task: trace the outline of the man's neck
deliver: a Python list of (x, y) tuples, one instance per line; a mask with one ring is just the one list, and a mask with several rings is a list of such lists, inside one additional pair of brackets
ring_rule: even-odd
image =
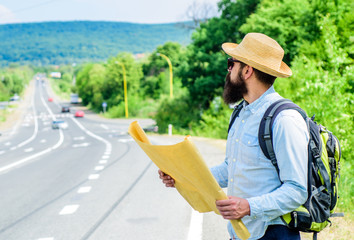
[(257, 82), (259, 83), (254, 83), (253, 86), (248, 87), (248, 93), (243, 96), (246, 101), (250, 104), (255, 101), (263, 95), (271, 86), (265, 86), (264, 84)]

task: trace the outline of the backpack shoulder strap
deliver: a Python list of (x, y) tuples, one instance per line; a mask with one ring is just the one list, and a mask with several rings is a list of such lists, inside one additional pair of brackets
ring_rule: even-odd
[(293, 109), (298, 111), (302, 116), (305, 120), (307, 117), (305, 111), (291, 101), (287, 99), (280, 99), (269, 106), (261, 120), (258, 133), (258, 137), (260, 146), (263, 153), (267, 158), (271, 160), (272, 163), (275, 167), (279, 174), (279, 170), (273, 146), (273, 142), (272, 138), (273, 136), (272, 131), (272, 127), (275, 120), (278, 114), (282, 111), (286, 109)]
[(244, 103), (244, 100), (242, 100), (237, 106), (236, 105), (232, 114), (228, 129), (228, 133), (229, 132), (235, 120), (238, 116), (243, 107)]

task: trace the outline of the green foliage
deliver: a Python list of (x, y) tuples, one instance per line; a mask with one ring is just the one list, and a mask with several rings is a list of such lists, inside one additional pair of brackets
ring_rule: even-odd
[(223, 139), (227, 138), (227, 131), (229, 123), (230, 116), (233, 111), (228, 106), (224, 104), (221, 97), (216, 97), (211, 103), (209, 109), (202, 114), (200, 122), (194, 125), (192, 129), (192, 134), (197, 136), (201, 136), (211, 138)]
[(171, 99), (171, 98), (166, 97), (162, 99), (158, 111), (154, 117), (159, 128), (159, 133), (166, 133), (168, 129), (168, 124), (172, 124), (174, 128), (178, 131), (184, 129), (190, 129), (192, 120), (196, 118), (200, 114), (198, 109), (192, 107), (190, 96), (186, 94), (182, 94), (184, 95), (177, 96)]
[[(249, 15), (255, 10), (259, 0), (241, 0), (236, 2), (229, 0), (221, 0), (218, 5), (222, 13), (220, 18), (212, 18), (207, 22), (200, 25), (200, 28), (193, 33), (192, 38), (193, 42), (189, 45), (187, 55), (188, 59), (181, 69), (180, 76), (183, 82), (183, 86), (187, 87), (193, 100), (192, 103), (201, 110), (209, 108), (209, 103), (217, 96), (221, 95), (227, 68), (226, 63), (227, 58), (221, 50), (221, 44), (228, 41), (237, 42), (241, 40), (244, 35), (239, 29), (246, 20)], [(199, 118), (195, 120), (199, 122)]]
[(12, 62), (24, 64), (31, 64), (37, 66), (45, 66), (51, 64), (83, 63), (90, 61), (102, 61), (121, 52), (128, 51), (134, 53), (140, 53), (151, 52), (159, 45), (171, 40), (179, 42), (184, 45), (190, 42), (190, 30), (180, 27), (176, 24), (172, 23), (168, 24), (139, 24), (116, 22), (73, 21), (75, 22), (51, 22), (35, 23), (13, 24), (4, 24), (0, 25), (0, 65), (7, 65)]
[(146, 61), (142, 65), (144, 77), (141, 81), (141, 85), (146, 97), (149, 97), (155, 99), (159, 99), (160, 95), (169, 94), (170, 88), (169, 77), (170, 75), (168, 62), (162, 57), (157, 55), (160, 53), (166, 55), (170, 60), (172, 65), (174, 92), (178, 91), (178, 89), (181, 84), (181, 78), (177, 77), (181, 74), (179, 74), (181, 66), (186, 60), (186, 50), (178, 43), (168, 42), (165, 44), (157, 47), (157, 49), (151, 53)]
[(284, 48), (285, 52), (284, 61), (289, 64), (293, 58), (297, 55), (299, 46), (302, 41), (316, 38), (316, 35), (309, 34), (309, 29), (316, 28), (312, 25), (315, 24), (312, 20), (313, 17), (309, 17), (311, 9), (308, 0), (285, 0), (281, 1), (265, 0), (259, 5), (255, 13), (249, 16), (245, 24), (240, 29), (243, 33), (254, 32), (258, 32), (263, 33), (277, 40), (278, 43)]
[(33, 70), (28, 67), (9, 67), (11, 68), (0, 69), (0, 101), (5, 101), (9, 100), (9, 98), (15, 94), (21, 95), (33, 75)]

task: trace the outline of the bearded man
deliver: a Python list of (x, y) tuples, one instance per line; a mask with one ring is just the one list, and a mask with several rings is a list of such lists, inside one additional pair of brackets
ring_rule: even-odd
[[(278, 171), (263, 153), (260, 147), (258, 139), (258, 131), (261, 119), (269, 106), (282, 98), (274, 89), (273, 84), (277, 77), (285, 78), (292, 76), (292, 71), (282, 60), (285, 52), (276, 41), (266, 35), (258, 33), (248, 33), (240, 44), (230, 43), (224, 43), (221, 48), (232, 58), (228, 58), (228, 70), (223, 95), (225, 103), (230, 104), (236, 103), (242, 100), (238, 116), (230, 125), (227, 141), (225, 160), (219, 165), (211, 168), (211, 172), (221, 187), (227, 187), (229, 199), (216, 201), (216, 206), (222, 216), (228, 220), (241, 219), (251, 234), (250, 239), (257, 239), (266, 240), (273, 239), (296, 240), (300, 239), (300, 232), (289, 229), (281, 219), (281, 216), (294, 210), (303, 204), (307, 198), (307, 179), (308, 147), (309, 136), (306, 124), (301, 115), (295, 110), (290, 109), (282, 111), (276, 118), (273, 124), (272, 134), (275, 154), (278, 166)], [(174, 179), (159, 170), (160, 177), (167, 187), (174, 187)], [(238, 239), (230, 223), (228, 228), (231, 239)]]

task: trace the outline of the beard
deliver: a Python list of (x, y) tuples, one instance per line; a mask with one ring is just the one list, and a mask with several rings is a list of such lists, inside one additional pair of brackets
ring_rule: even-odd
[(225, 82), (223, 95), (223, 99), (226, 104), (233, 104), (238, 102), (243, 99), (243, 97), (248, 91), (243, 77), (241, 71), (239, 71), (237, 77), (236, 83), (231, 82), (230, 77), (230, 72), (227, 74)]

